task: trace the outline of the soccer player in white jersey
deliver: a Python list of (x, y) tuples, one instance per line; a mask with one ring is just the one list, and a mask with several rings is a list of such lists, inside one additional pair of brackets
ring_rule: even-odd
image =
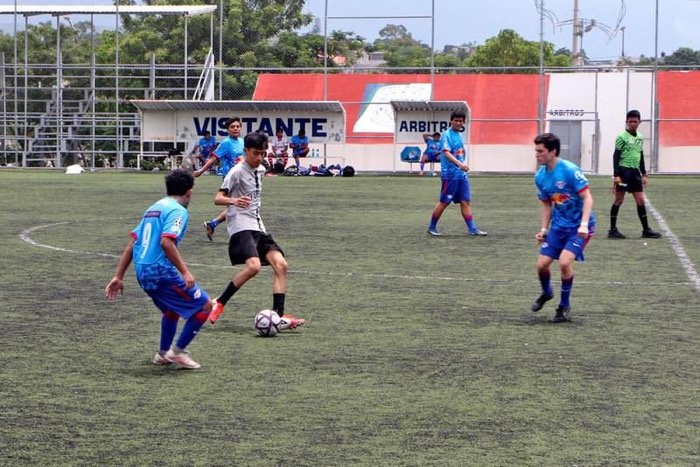
[[(178, 246), (185, 234), (188, 222), (187, 207), (192, 196), (194, 179), (186, 170), (176, 169), (166, 177), (167, 196), (152, 205), (145, 211), (139, 224), (131, 233), (132, 240), (125, 249), (118, 264), (115, 275), (105, 288), (106, 297), (111, 300), (124, 293), (123, 277), (131, 262), (135, 264), (136, 276), (140, 286), (150, 297), (162, 313), (160, 347), (153, 360), (156, 365), (175, 363), (186, 369), (196, 369), (201, 367), (185, 349), (205, 323), (214, 303), (197, 283), (179, 253)], [(180, 316), (186, 320), (178, 340), (173, 344)]]
[(227, 228), (230, 237), (228, 250), (231, 265), (243, 264), (243, 269), (235, 274), (222, 294), (218, 298), (208, 318), (212, 323), (216, 322), (228, 301), (246, 282), (258, 274), (263, 266), (270, 265), (273, 271), (273, 303), (272, 308), (282, 318), (281, 329), (292, 329), (304, 324), (305, 320), (288, 314), (284, 315), (288, 265), (281, 248), (267, 232), (260, 216), (262, 183), (266, 171), (261, 165), (268, 147), (268, 136), (263, 133), (254, 132), (248, 134), (244, 140), (245, 159), (230, 170), (214, 200), (215, 205), (227, 206), (226, 215)]

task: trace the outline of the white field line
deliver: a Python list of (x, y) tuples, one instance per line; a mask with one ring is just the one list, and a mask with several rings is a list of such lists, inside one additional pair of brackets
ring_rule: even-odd
[[(420, 276), (393, 274), (377, 274), (365, 273), (288, 270), (292, 274), (334, 277), (406, 280), (411, 281), (434, 281), (505, 284), (519, 283), (524, 284), (533, 284), (537, 282), (536, 278), (531, 280), (513, 279), (488, 279), (444, 276)], [(19, 235), (21, 240), (33, 246), (65, 253), (118, 259), (122, 255), (117, 255), (98, 252), (85, 252), (44, 244), (32, 239), (29, 235), (35, 231), (70, 224), (69, 220), (56, 223), (41, 225), (25, 229)], [(688, 285), (688, 282), (656, 282), (641, 281), (637, 282), (623, 281), (589, 281), (577, 280), (576, 284), (627, 286), (648, 286), (652, 285), (684, 287)], [(187, 262), (189, 266), (196, 267), (222, 269), (240, 269), (240, 267), (193, 263)]]
[(659, 212), (654, 207), (647, 197), (646, 202), (650, 212), (654, 217), (659, 225), (665, 237), (667, 238), (687, 275), (690, 281), (698, 292), (700, 292), (700, 277), (694, 264), (686, 253), (680, 241), (671, 230), (666, 222)]

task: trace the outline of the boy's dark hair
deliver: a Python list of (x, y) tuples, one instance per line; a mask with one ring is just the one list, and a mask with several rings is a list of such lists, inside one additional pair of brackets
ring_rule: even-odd
[(432, 135), (433, 137), (434, 138), (440, 139), (441, 138), (441, 134), (439, 132), (436, 132)]
[(237, 122), (241, 122), (241, 119), (238, 117), (231, 117), (226, 123), (226, 129), (228, 129), (228, 128), (232, 123)]
[(556, 150), (556, 155), (559, 156), (560, 154), (561, 143), (559, 138), (555, 134), (551, 133), (545, 133), (537, 136), (534, 141), (535, 144), (543, 144), (548, 151)]
[(637, 110), (629, 110), (626, 115), (626, 119), (635, 118), (641, 120), (641, 113)]
[(276, 129), (276, 133), (280, 133), (280, 132), (284, 133), (284, 129), (281, 127), (280, 127)]
[(466, 122), (466, 113), (462, 110), (455, 110), (454, 112), (453, 110), (450, 116), (450, 121), (456, 118), (461, 118), (465, 120)]
[(207, 129), (204, 133), (204, 136), (211, 135), (211, 132), (208, 130)]
[(194, 185), (194, 178), (189, 172), (183, 169), (175, 169), (165, 177), (166, 191), (168, 196), (182, 196), (186, 194), (188, 190), (192, 189)]
[(253, 132), (246, 135), (244, 139), (244, 148), (256, 149), (261, 150), (267, 149), (268, 145), (268, 138), (267, 134), (259, 132)]
[(306, 132), (305, 133), (305, 129), (301, 129), (298, 131), (298, 135), (304, 136)]

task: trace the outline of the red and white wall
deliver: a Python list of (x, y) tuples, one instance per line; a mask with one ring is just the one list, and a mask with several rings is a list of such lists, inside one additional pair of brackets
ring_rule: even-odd
[[(474, 171), (491, 172), (532, 172), (536, 169), (532, 141), (537, 132), (537, 115), (540, 80), (538, 75), (506, 74), (435, 75), (434, 100), (466, 101), (471, 110), (470, 166)], [(624, 130), (625, 115), (628, 108), (640, 109), (643, 120), (649, 120), (652, 114), (653, 75), (648, 72), (621, 71), (602, 73), (572, 73), (550, 74), (545, 77), (547, 119), (582, 120), (582, 151), (581, 165), (586, 171), (608, 174), (612, 173), (612, 156), (616, 134)], [(341, 145), (327, 145), (327, 154), (345, 157), (346, 163), (364, 171), (408, 171), (410, 165), (399, 162), (399, 154), (403, 146), (394, 143), (394, 117), (389, 100), (429, 100), (430, 76), (413, 74), (343, 74), (327, 76), (327, 100), (340, 100), (346, 111), (346, 142)], [(659, 72), (659, 90), (660, 142), (658, 171), (662, 173), (700, 173), (700, 123), (686, 120), (700, 117), (700, 72), (667, 72)], [(264, 74), (259, 77), (253, 100), (324, 100), (324, 76), (319, 74)], [(651, 136), (649, 123), (642, 126), (645, 137)], [(595, 115), (598, 119), (599, 135), (595, 140)], [(594, 158), (596, 140), (600, 147), (598, 159)], [(651, 146), (648, 142), (645, 151), (650, 154)]]

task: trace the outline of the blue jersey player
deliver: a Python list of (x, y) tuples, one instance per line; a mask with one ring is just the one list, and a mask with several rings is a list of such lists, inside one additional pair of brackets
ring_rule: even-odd
[[(420, 175), (424, 175), (424, 167), (426, 163), (440, 162), (443, 148), (443, 144), (441, 140), (441, 135), (438, 131), (433, 134), (424, 134), (423, 138), (426, 144), (426, 148), (421, 157), (420, 162)], [(431, 173), (435, 176), (434, 172)]]
[(450, 203), (459, 203), (462, 215), (467, 227), (470, 236), (486, 236), (487, 233), (478, 229), (472, 215), (471, 200), (469, 180), (467, 173), (469, 168), (466, 162), (466, 152), (461, 134), (463, 130), (466, 118), (465, 111), (453, 111), (450, 117), (450, 128), (442, 134), (441, 142), (443, 146), (441, 161), (441, 191), (438, 204), (434, 208), (427, 232), (434, 236), (442, 235), (437, 229), (437, 224), (444, 211)]
[[(131, 233), (132, 240), (125, 249), (118, 264), (115, 275), (105, 288), (106, 297), (112, 301), (124, 289), (123, 278), (128, 266), (134, 262), (138, 283), (151, 298), (162, 314), (161, 325), (160, 347), (152, 362), (157, 365), (175, 363), (186, 369), (196, 369), (201, 367), (185, 349), (194, 338), (207, 319), (214, 303), (197, 283), (181, 257), (177, 246), (185, 235), (188, 222), (187, 208), (193, 193), (194, 179), (186, 170), (176, 169), (165, 178), (167, 195), (145, 211), (139, 224)], [(172, 346), (180, 317), (186, 320), (177, 342)]]
[[(234, 167), (238, 161), (244, 157), (244, 150), (243, 139), (241, 136), (242, 125), (239, 117), (233, 117), (227, 121), (226, 126), (229, 136), (221, 142), (214, 152), (212, 157), (205, 164), (202, 168), (194, 172), (194, 176), (198, 177), (204, 173), (215, 161), (219, 161), (221, 174), (224, 179), (232, 167)], [(204, 222), (205, 231), (209, 240), (213, 242), (213, 236), (215, 228), (226, 219), (226, 210), (210, 221)]]
[(556, 135), (549, 133), (538, 135), (534, 141), (536, 159), (541, 166), (535, 176), (538, 199), (542, 202), (541, 221), (541, 230), (534, 237), (541, 246), (536, 267), (542, 289), (541, 295), (536, 299), (531, 308), (534, 313), (541, 310), (545, 303), (554, 297), (549, 269), (553, 260), (558, 259), (561, 275), (560, 301), (552, 322), (569, 322), (570, 309), (570, 296), (574, 278), (573, 263), (584, 260), (583, 252), (595, 231), (595, 216), (593, 210), (593, 200), (586, 177), (578, 166), (559, 157), (561, 143)]

